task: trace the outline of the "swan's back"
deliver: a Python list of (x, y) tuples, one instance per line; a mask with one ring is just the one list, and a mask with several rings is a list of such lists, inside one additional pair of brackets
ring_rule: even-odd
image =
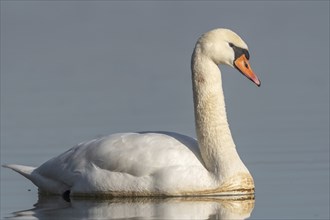
[(116, 172), (120, 172), (136, 176), (140, 176), (151, 175), (161, 169), (172, 166), (196, 166), (201, 165), (201, 160), (197, 140), (180, 134), (167, 132), (152, 132), (154, 133), (143, 132), (139, 133), (119, 133), (91, 140), (91, 141), (81, 143), (58, 156), (48, 161), (39, 167), (37, 171), (45, 175), (53, 175), (57, 174), (60, 168), (64, 173), (69, 171), (74, 172), (85, 169), (88, 166), (93, 165), (105, 170)]

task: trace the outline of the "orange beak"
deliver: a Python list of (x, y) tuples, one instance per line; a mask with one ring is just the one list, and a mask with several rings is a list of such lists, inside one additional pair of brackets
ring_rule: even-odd
[(253, 82), (259, 87), (261, 84), (260, 80), (258, 78), (251, 68), (248, 60), (245, 55), (246, 54), (242, 54), (241, 56), (237, 58), (234, 62), (234, 66), (244, 75)]

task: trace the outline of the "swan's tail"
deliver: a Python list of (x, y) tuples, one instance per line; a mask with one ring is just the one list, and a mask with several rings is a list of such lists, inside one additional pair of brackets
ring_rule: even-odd
[(1, 166), (3, 166), (3, 167), (12, 169), (13, 170), (17, 172), (25, 177), (30, 180), (33, 181), (31, 173), (37, 168), (28, 166), (13, 164), (5, 164)]
[(42, 175), (39, 172), (35, 171), (38, 168), (28, 166), (13, 164), (6, 164), (1, 166), (12, 169), (13, 170), (22, 175), (31, 181), (43, 192), (58, 194), (61, 194), (66, 191), (69, 190), (69, 186), (65, 184), (60, 181), (57, 181)]

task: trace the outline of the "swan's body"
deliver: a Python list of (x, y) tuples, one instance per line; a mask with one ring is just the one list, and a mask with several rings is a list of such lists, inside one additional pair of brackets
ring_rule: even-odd
[(248, 57), (247, 46), (239, 36), (227, 29), (216, 29), (203, 35), (196, 44), (192, 59), (192, 75), (197, 140), (177, 133), (163, 132), (124, 133), (107, 136), (77, 145), (66, 152), (48, 161), (37, 168), (18, 165), (5, 165), (30, 179), (41, 191), (58, 194), (62, 194), (68, 192), (72, 195), (113, 196), (152, 196), (205, 195), (251, 193), (254, 189), (253, 178), (239, 157), (227, 122), (220, 70), (217, 64), (225, 64), (234, 66), (259, 86), (260, 82), (248, 65)]

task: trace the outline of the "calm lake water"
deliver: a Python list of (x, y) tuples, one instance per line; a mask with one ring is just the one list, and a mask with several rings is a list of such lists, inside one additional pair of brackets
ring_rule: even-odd
[[(172, 131), (195, 137), (190, 75), (190, 58), (193, 46), (200, 34), (214, 27), (233, 27), (249, 44), (252, 66), (263, 84), (259, 89), (233, 69), (222, 67), (224, 89), (229, 120), (233, 136), (240, 156), (254, 177), (256, 188), (255, 197), (243, 198), (203, 197), (193, 198), (86, 200), (72, 200), (68, 202), (59, 197), (38, 197), (38, 190), (32, 183), (9, 169), (1, 168), (1, 219), (108, 219), (112, 218), (171, 219), (329, 219), (329, 2), (305, 1), (298, 4), (294, 0), (286, 4), (282, 1), (222, 2), (183, 2), (176, 4), (163, 1), (159, 3), (153, 2), (127, 3), (100, 1), (94, 4), (90, 1), (49, 2), (31, 1), (1, 1), (1, 164), (12, 163), (37, 166), (82, 141), (117, 132), (134, 131)], [(237, 13), (247, 15), (242, 19)]]

